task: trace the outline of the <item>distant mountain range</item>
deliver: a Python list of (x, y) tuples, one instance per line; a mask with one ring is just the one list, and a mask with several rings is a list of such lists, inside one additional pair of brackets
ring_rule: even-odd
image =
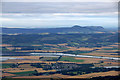
[(2, 28), (2, 32), (5, 33), (13, 34), (16, 33), (87, 33), (102, 32), (106, 32), (106, 31), (103, 27), (99, 26), (83, 26), (85, 27), (82, 26), (76, 25), (72, 27), (68, 27), (56, 28)]

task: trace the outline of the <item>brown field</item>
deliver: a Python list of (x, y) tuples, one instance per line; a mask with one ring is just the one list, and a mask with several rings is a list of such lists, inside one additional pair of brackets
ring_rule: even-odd
[(17, 63), (23, 61), (21, 60), (16, 60), (18, 59), (14, 60), (10, 59), (10, 60), (3, 61), (2, 63)]
[(32, 61), (28, 60), (24, 60), (17, 63), (49, 63), (47, 64), (52, 63), (57, 63), (53, 61)]
[(51, 48), (51, 49), (56, 51), (61, 49), (55, 48)]
[(65, 46), (69, 44), (65, 43), (63, 44), (57, 44), (60, 46)]
[(39, 73), (42, 72), (56, 72), (56, 70), (44, 70), (41, 68), (36, 68), (36, 69)]
[(29, 60), (19, 60), (15, 59), (17, 60), (8, 60), (1, 63), (46, 63), (47, 64), (56, 63), (56, 61), (41, 61)]
[(6, 49), (11, 50), (16, 49), (13, 47), (6, 47)]
[(107, 71), (109, 72), (105, 72), (93, 73), (81, 75), (75, 76), (66, 77), (69, 78), (89, 78), (102, 76), (115, 76), (119, 75), (117, 71)]
[[(46, 63), (47, 64), (56, 63), (56, 62), (56, 61), (39, 61), (29, 60), (8, 60), (3, 62), (1, 62), (5, 64), (6, 63)], [(61, 61), (57, 61), (57, 62), (58, 62), (63, 63), (76, 63), (74, 62)]]
[(106, 33), (104, 32), (95, 32), (98, 33)]
[(12, 57), (18, 58), (31, 59), (37, 59), (37, 60), (41, 57), (43, 56), (14, 56)]
[(118, 45), (120, 44), (120, 43), (114, 43)]
[(3, 72), (2, 77), (9, 76), (15, 76), (15, 74), (5, 73), (4, 74)]
[(72, 51), (80, 50), (83, 51), (90, 51), (95, 49), (93, 48), (87, 48), (83, 47), (79, 48), (73, 47), (66, 47), (71, 49), (68, 49), (69, 52), (69, 50)]
[(46, 75), (36, 76), (28, 76), (16, 77), (12, 77), (15, 78), (65, 78), (70, 77), (68, 75), (56, 74), (52, 74), (54, 75), (50, 75), (44, 76)]
[(109, 61), (104, 61), (104, 62), (108, 67), (108, 65), (111, 66), (119, 66), (120, 64), (119, 62), (113, 62), (111, 61), (107, 62)]
[(118, 45), (108, 45), (114, 47), (118, 47)]
[(100, 51), (105, 52), (115, 52), (119, 50), (97, 50), (98, 53), (99, 51), (102, 52)]
[(44, 45), (48, 46), (52, 46), (59, 47), (57, 45), (53, 44), (44, 44)]
[[(94, 52), (90, 53), (85, 53), (81, 55), (88, 55), (95, 56), (99, 56), (110, 57), (120, 57), (120, 56), (118, 56), (118, 53), (103, 53)], [(112, 55), (111, 56), (111, 54), (112, 54)], [(114, 55), (113, 56), (113, 54), (114, 54)], [(115, 56), (115, 54), (116, 54), (116, 55)]]
[(0, 46), (5, 47), (13, 46), (10, 44), (0, 44)]
[(114, 48), (111, 46), (104, 46), (106, 47), (101, 47), (102, 49), (107, 48)]
[(14, 51), (17, 52), (64, 52), (62, 51), (49, 50), (22, 50), (20, 51)]
[(32, 71), (37, 70), (39, 72), (56, 72), (56, 70), (44, 70), (41, 68), (37, 68), (33, 67), (29, 68), (29, 66), (27, 69), (27, 65), (25, 69), (25, 67), (19, 68), (7, 68), (2, 70), (5, 72), (21, 72)]
[(98, 47), (89, 48), (83, 47), (79, 48), (73, 47), (68, 47), (67, 45), (67, 48), (70, 48), (66, 51), (70, 51), (68, 50), (73, 51), (79, 50), (82, 51), (90, 51), (96, 49), (103, 49)]
[(18, 49), (16, 50), (21, 50), (21, 47), (6, 47), (6, 49), (11, 50)]
[(34, 68), (6, 68), (2, 70), (5, 72), (21, 72), (30, 71), (34, 71), (36, 69)]
[(119, 75), (117, 71), (107, 71), (109, 72), (104, 72), (94, 73), (86, 74), (74, 76), (65, 75), (59, 74), (47, 75), (46, 77), (45, 75), (43, 76), (44, 75), (40, 76), (29, 76), (15, 77), (12, 78), (89, 78), (103, 76), (115, 76)]
[(31, 45), (34, 46), (43, 46), (41, 45)]

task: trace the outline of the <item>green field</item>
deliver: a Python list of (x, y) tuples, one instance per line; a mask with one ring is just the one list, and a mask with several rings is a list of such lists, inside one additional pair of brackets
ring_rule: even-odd
[(46, 61), (54, 61), (58, 59), (58, 57), (44, 57), (39, 60)]
[(34, 74), (32, 73), (36, 73), (36, 71), (26, 71), (24, 72), (11, 72), (11, 74), (22, 75), (28, 76)]
[(118, 50), (118, 48), (105, 48), (102, 50)]
[(65, 61), (74, 62), (83, 62), (85, 60), (78, 60), (73, 58), (75, 57), (63, 57), (59, 60), (61, 61)]
[(2, 68), (14, 68), (18, 66), (14, 64), (2, 64)]

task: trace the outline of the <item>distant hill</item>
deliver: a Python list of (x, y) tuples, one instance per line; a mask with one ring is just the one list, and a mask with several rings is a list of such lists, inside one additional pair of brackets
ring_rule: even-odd
[(12, 33), (10, 34), (17, 33), (77, 33), (78, 32), (83, 33), (87, 33), (100, 32), (105, 32), (106, 31), (103, 27), (99, 26), (84, 26), (84, 27), (77, 25), (76, 25), (72, 27), (68, 27), (56, 28), (2, 28), (2, 32), (5, 33), (10, 33), (8, 34)]

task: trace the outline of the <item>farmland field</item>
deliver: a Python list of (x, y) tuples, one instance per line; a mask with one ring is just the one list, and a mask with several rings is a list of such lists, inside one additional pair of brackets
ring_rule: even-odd
[[(43, 77), (50, 78), (90, 78), (102, 76), (118, 76), (119, 69), (118, 66), (119, 65), (118, 60), (120, 56), (118, 54), (119, 51), (118, 46), (117, 37), (116, 39), (117, 34), (106, 33), (106, 34), (101, 33), (97, 33), (97, 34), (70, 34), (63, 34), (65, 35), (57, 34), (49, 34), (45, 35), (31, 34), (22, 34), (15, 36), (17, 35), (3, 35), (3, 44), (1, 45), (3, 50), (3, 58), (6, 57), (10, 57), (14, 59), (10, 59), (4, 60), (2, 62), (2, 66), (3, 78), (45, 78)], [(31, 43), (28, 42), (27, 39), (31, 39)], [(80, 55), (85, 56), (83, 57), (79, 57), (76, 55)], [(23, 38), (23, 41), (19, 41), (20, 38)], [(85, 57), (86, 56), (93, 56), (91, 57)], [(28, 37), (30, 36), (34, 37), (32, 38)], [(56, 36), (53, 39), (52, 36)], [(52, 39), (54, 43), (51, 42)], [(109, 58), (104, 58), (104, 57), (108, 57)], [(111, 59), (111, 58), (115, 58), (116, 59)], [(71, 39), (71, 37), (73, 38), (75, 39)], [(43, 37), (41, 38), (38, 37)], [(23, 44), (20, 43), (25, 43)]]

